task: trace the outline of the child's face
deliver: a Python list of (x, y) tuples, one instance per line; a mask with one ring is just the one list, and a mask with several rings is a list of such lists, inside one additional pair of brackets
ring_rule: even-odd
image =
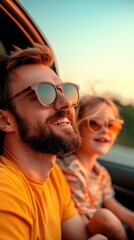
[[(80, 149), (83, 151), (87, 151), (90, 156), (95, 154), (100, 155), (105, 155), (110, 149), (114, 143), (116, 139), (117, 134), (112, 134), (109, 130), (105, 125), (101, 128), (99, 132), (93, 132), (89, 130), (87, 122), (85, 120), (84, 124), (81, 125), (80, 130), (80, 134), (82, 138), (82, 143)], [(112, 108), (105, 103), (102, 103), (100, 109), (100, 111), (98, 111), (92, 115), (92, 118), (99, 118), (106, 122), (106, 123), (110, 120), (114, 120), (116, 119), (113, 111)]]

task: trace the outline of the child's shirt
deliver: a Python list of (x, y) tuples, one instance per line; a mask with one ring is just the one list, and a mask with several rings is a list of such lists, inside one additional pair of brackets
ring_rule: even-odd
[(103, 206), (104, 201), (106, 201), (106, 200), (114, 195), (114, 191), (112, 187), (111, 177), (110, 176), (107, 170), (97, 162), (95, 164), (92, 173), (88, 172), (75, 155), (71, 155), (68, 157), (63, 158), (65, 159), (58, 159), (57, 161), (65, 176), (69, 184), (71, 191), (72, 197), (74, 201), (76, 206), (78, 209), (80, 214), (83, 215), (88, 216), (86, 217), (91, 218), (96, 211)]

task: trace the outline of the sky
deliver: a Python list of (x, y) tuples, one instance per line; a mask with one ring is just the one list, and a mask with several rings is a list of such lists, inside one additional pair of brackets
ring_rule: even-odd
[(80, 85), (81, 95), (87, 93), (91, 93), (114, 96), (120, 100), (123, 104), (134, 103), (134, 0), (19, 0), (32, 17), (39, 27), (40, 29), (47, 39), (54, 52), (58, 71), (60, 78), (64, 81), (71, 81)]

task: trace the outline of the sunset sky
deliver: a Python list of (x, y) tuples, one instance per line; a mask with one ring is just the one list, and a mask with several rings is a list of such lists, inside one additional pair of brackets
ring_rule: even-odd
[(107, 94), (117, 95), (123, 103), (134, 102), (134, 0), (55, 0), (19, 0), (30, 14), (48, 40), (55, 54), (59, 75), (63, 81), (70, 81), (78, 83), (81, 89), (81, 94), (95, 92), (99, 94)]

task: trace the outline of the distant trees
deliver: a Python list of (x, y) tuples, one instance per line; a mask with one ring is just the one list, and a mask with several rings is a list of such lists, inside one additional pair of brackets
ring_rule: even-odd
[(121, 117), (124, 119), (125, 123), (119, 135), (118, 136), (116, 143), (122, 145), (128, 146), (129, 147), (133, 147), (134, 149), (134, 105), (122, 105), (119, 100), (113, 100), (117, 105), (119, 108)]

